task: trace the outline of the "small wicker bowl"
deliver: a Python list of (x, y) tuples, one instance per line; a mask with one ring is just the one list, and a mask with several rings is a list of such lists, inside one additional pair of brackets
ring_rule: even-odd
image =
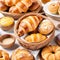
[[(10, 48), (14, 45), (15, 41), (15, 37), (11, 34), (5, 34), (1, 36), (0, 37), (0, 45), (4, 47), (5, 48)], [(4, 44), (2, 41), (7, 38), (12, 38), (13, 42), (11, 43), (8, 42), (8, 44)]]
[(54, 30), (50, 33), (48, 38), (44, 41), (38, 43), (32, 42), (33, 43), (27, 42), (23, 39), (25, 38), (20, 39), (22, 38), (18, 36), (17, 32), (18, 26), (22, 19), (28, 16), (32, 16), (30, 15), (37, 16), (41, 16), (46, 19), (49, 19), (50, 21), (50, 18), (44, 16), (38, 13), (30, 13), (26, 14), (19, 19), (15, 25), (14, 29), (14, 33), (15, 33), (17, 39), (21, 45), (27, 48), (32, 50), (36, 50), (41, 48), (48, 44), (49, 42), (53, 40), (54, 36), (54, 32), (56, 32)]

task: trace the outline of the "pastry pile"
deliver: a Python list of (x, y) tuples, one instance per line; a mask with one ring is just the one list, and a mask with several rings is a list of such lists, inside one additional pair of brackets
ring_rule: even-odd
[(46, 19), (42, 19), (44, 18), (41, 16), (37, 17), (39, 16), (35, 16), (31, 15), (33, 16), (28, 16), (22, 19), (20, 22), (18, 26), (18, 31), (17, 29), (18, 36), (23, 36), (24, 34), (28, 34), (25, 38), (26, 41), (31, 42), (41, 42), (47, 39), (47, 36), (45, 36), (49, 34), (54, 30), (54, 26), (52, 22)]
[(0, 0), (0, 11), (6, 11), (12, 13), (24, 13), (28, 11), (29, 9), (29, 11), (33, 11), (39, 8), (40, 6), (38, 2), (37, 1), (27, 0)]

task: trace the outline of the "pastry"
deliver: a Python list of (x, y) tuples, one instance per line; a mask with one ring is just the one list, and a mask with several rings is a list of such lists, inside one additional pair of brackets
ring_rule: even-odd
[(7, 6), (1, 1), (0, 2), (0, 11), (6, 11), (7, 10)]
[(45, 3), (52, 1), (50, 0), (41, 0), (43, 4), (47, 4)]
[(42, 49), (41, 54), (43, 60), (60, 60), (60, 47), (55, 45), (50, 46), (52, 45), (50, 45)]
[(10, 6), (9, 7), (17, 4), (20, 0), (4, 0), (6, 6)]
[(3, 30), (7, 30), (11, 29), (14, 25), (14, 19), (11, 17), (2, 17), (0, 20), (0, 25)]
[(25, 36), (25, 40), (28, 42), (41, 42), (45, 40), (46, 40), (47, 37), (39, 33), (35, 33), (37, 34), (32, 34), (27, 36), (26, 38)]
[(57, 44), (60, 45), (60, 34), (59, 34), (54, 38), (56, 39), (54, 39)]
[(11, 60), (35, 60), (33, 56), (32, 54), (31, 56), (31, 54), (28, 50), (24, 49), (20, 49), (20, 48), (16, 50), (12, 53), (12, 57)]
[(6, 51), (0, 50), (0, 60), (10, 60), (9, 57), (9, 55)]
[(39, 8), (40, 7), (41, 7), (38, 2), (32, 2), (34, 3), (30, 6), (29, 10), (32, 11), (33, 11)]
[(56, 3), (52, 3), (48, 6), (48, 11), (49, 9), (50, 13), (55, 14), (59, 13), (58, 12), (59, 5)]
[(26, 33), (34, 31), (37, 27), (40, 22), (41, 22), (42, 18), (40, 15), (40, 17), (34, 16), (29, 16), (25, 18), (20, 22), (18, 30), (18, 35), (21, 36), (24, 34), (26, 34)]
[(59, 6), (58, 13), (60, 16), (60, 8)]
[(51, 21), (47, 20), (43, 20), (39, 26), (39, 28), (38, 29), (41, 34), (48, 34), (52, 32), (54, 28), (54, 25)]
[(1, 35), (0, 38), (0, 45), (5, 48), (10, 48), (14, 45), (15, 41), (15, 36), (11, 34), (3, 34), (5, 35)]
[(21, 0), (21, 1), (16, 4), (16, 5), (11, 7), (9, 10), (9, 12), (14, 13), (18, 13), (27, 12), (28, 9), (32, 4), (31, 0)]

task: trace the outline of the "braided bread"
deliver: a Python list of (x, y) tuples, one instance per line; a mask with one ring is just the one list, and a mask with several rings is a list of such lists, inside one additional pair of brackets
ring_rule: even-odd
[(46, 38), (47, 37), (39, 33), (35, 34), (28, 35), (25, 39), (26, 41), (31, 42), (41, 42), (45, 40)]
[(11, 7), (9, 10), (9, 12), (13, 13), (17, 13), (18, 11), (18, 13), (27, 12), (28, 9), (32, 4), (31, 0), (21, 0), (21, 1), (16, 4), (16, 5)]
[(60, 47), (58, 46), (53, 45), (53, 46), (50, 45), (44, 48), (43, 49), (41, 53), (41, 55), (43, 59), (44, 60), (60, 60)]
[(9, 60), (9, 57), (8, 53), (7, 53), (4, 51), (0, 50), (0, 60)]
[(40, 22), (41, 22), (42, 18), (40, 15), (40, 17), (34, 16), (29, 16), (27, 17), (20, 22), (18, 30), (18, 35), (20, 36), (29, 32), (31, 32), (35, 30)]

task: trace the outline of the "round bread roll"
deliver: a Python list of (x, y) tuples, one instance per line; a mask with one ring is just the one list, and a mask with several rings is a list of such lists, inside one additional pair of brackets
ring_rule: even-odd
[(20, 48), (16, 50), (12, 53), (12, 57), (11, 60), (35, 60), (31, 53), (27, 50), (25, 49), (20, 49)]
[(41, 34), (48, 34), (52, 32), (54, 28), (54, 25), (51, 21), (47, 20), (43, 20), (39, 26), (39, 29), (38, 29)]
[(41, 55), (43, 60), (60, 60), (60, 47), (56, 45), (50, 45), (42, 49)]

